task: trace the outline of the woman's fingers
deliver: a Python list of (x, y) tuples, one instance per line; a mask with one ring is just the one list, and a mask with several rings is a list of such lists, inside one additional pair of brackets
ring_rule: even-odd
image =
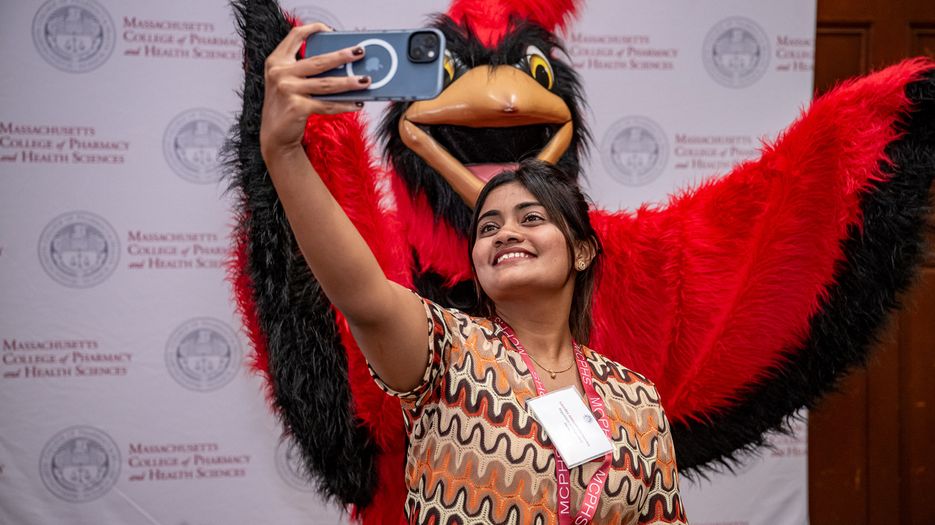
[(264, 156), (287, 148), (300, 147), (308, 116), (312, 114), (335, 114), (362, 110), (363, 103), (334, 101), (313, 98), (313, 95), (341, 92), (366, 88), (370, 82), (368, 77), (363, 83), (359, 77), (329, 77), (307, 78), (309, 75), (326, 71), (363, 56), (362, 50), (356, 54), (349, 49), (297, 61), (295, 55), (307, 37), (319, 31), (331, 31), (325, 24), (316, 23), (294, 28), (266, 60), (264, 76), (266, 89), (261, 119), (261, 147)]
[(365, 55), (364, 48), (357, 46), (297, 60), (295, 56), (308, 37), (317, 32), (333, 30), (320, 22), (293, 28), (268, 57), (266, 61), (267, 68), (290, 66), (290, 73), (300, 76), (312, 76), (360, 59)]
[(298, 76), (313, 76), (361, 59), (365, 53), (362, 47), (357, 46), (347, 48), (332, 52), (313, 56), (299, 60), (292, 66), (292, 72)]
[(304, 97), (296, 97), (292, 99), (292, 107), (290, 108), (294, 115), (305, 118), (312, 114), (326, 114), (330, 115), (335, 114), (358, 111), (363, 108), (363, 103), (342, 101), (335, 101), (315, 99)]
[(322, 114), (327, 114), (331, 115), (348, 112), (360, 111), (364, 106), (362, 102), (336, 102), (315, 100), (313, 101), (319, 105), (315, 113)]
[(370, 85), (370, 78), (361, 76), (308, 78), (340, 67), (348, 63), (358, 60), (364, 56), (364, 49), (359, 46), (351, 47), (332, 52), (296, 60), (295, 55), (305, 40), (311, 35), (320, 31), (332, 31), (329, 27), (319, 22), (293, 28), (268, 57), (266, 63), (266, 82), (269, 90), (308, 95), (330, 94), (363, 89)]
[(274, 65), (278, 65), (295, 62), (295, 57), (301, 47), (302, 43), (311, 35), (317, 32), (324, 31), (333, 31), (330, 27), (322, 23), (318, 22), (292, 28), (284, 39), (279, 44), (267, 58), (267, 66), (272, 61)]
[(305, 78), (294, 81), (290, 87), (293, 93), (315, 96), (336, 93), (340, 93), (365, 89), (371, 84), (371, 80), (369, 76), (353, 77), (334, 76), (336, 77)]

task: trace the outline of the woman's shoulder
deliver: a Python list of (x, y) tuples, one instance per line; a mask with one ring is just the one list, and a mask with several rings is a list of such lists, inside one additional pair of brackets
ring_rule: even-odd
[(639, 399), (646, 404), (659, 405), (659, 396), (654, 383), (644, 375), (625, 366), (593, 349), (582, 346), (583, 352), (592, 365), (597, 381), (626, 390), (628, 399)]
[(492, 337), (497, 330), (496, 325), (488, 318), (476, 316), (457, 308), (443, 306), (427, 298), (419, 296), (425, 305), (428, 316), (434, 323), (444, 325), (454, 335), (466, 340), (479, 334), (487, 338)]

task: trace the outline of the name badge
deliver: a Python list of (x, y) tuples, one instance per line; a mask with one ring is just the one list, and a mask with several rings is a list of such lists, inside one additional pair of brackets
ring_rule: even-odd
[(543, 428), (569, 469), (607, 454), (612, 451), (612, 444), (592, 413), (581, 399), (577, 391), (572, 385), (529, 400), (526, 407)]

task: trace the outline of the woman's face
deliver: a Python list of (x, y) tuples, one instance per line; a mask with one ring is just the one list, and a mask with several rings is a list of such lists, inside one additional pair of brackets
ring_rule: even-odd
[(573, 288), (574, 283), (565, 236), (545, 209), (527, 189), (517, 182), (511, 182), (498, 187), (490, 192), (480, 211), (475, 244), (472, 251), (472, 257), (478, 280), (485, 292), (495, 303), (506, 300), (512, 300), (544, 291), (557, 291), (566, 287)]

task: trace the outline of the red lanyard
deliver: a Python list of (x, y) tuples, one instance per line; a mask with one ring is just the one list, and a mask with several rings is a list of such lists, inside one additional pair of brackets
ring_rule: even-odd
[[(605, 455), (603, 462), (589, 482), (577, 515), (573, 522), (570, 510), (570, 472), (557, 450), (553, 452), (556, 462), (557, 504), (557, 511), (560, 525), (584, 525), (590, 523), (596, 511), (607, 478), (612, 456), (611, 452)], [(593, 385), (593, 379), (590, 368), (578, 344), (573, 342), (575, 359), (582, 384), (592, 412), (597, 416), (600, 425), (611, 440), (610, 427), (603, 400), (597, 393)], [(510, 326), (498, 317), (494, 320), (502, 329), (524, 361), (532, 377), (539, 397), (547, 393), (530, 357)]]

